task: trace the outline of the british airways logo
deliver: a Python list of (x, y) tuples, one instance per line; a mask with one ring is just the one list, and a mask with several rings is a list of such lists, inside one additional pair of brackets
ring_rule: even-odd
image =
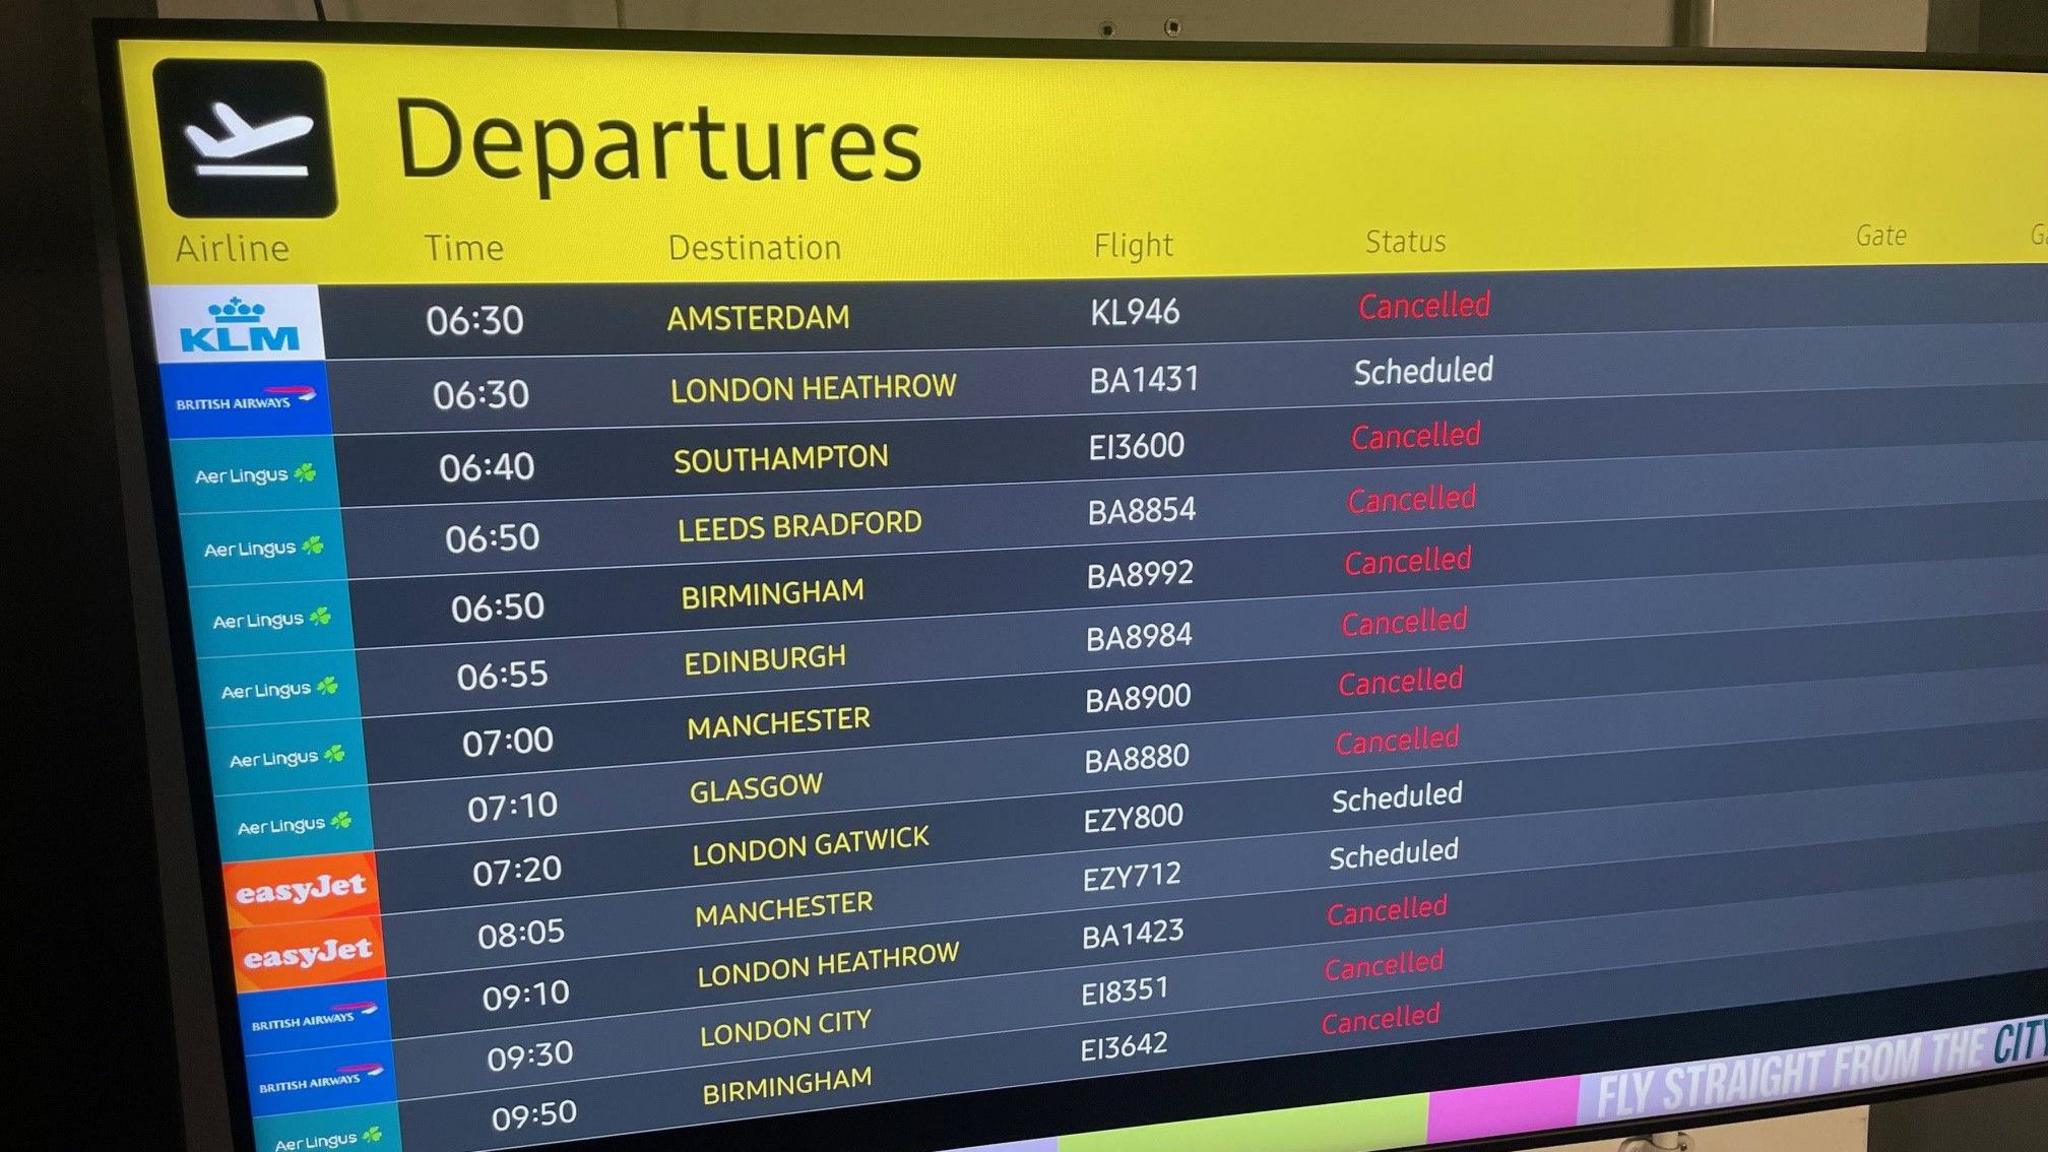
[(266, 308), (263, 304), (247, 302), (237, 295), (222, 303), (207, 305), (209, 320), (205, 325), (182, 327), (179, 331), (179, 350), (187, 354), (286, 353), (299, 352), (301, 345), (299, 328), (295, 325), (269, 325), (265, 323)]

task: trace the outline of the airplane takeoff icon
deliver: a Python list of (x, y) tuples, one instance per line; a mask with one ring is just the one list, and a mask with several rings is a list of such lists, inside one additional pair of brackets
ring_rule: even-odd
[(308, 167), (301, 164), (268, 164), (239, 162), (241, 158), (305, 136), (313, 130), (314, 122), (311, 117), (299, 115), (283, 117), (260, 126), (253, 126), (225, 102), (214, 102), (210, 107), (226, 134), (218, 139), (196, 125), (185, 125), (184, 134), (199, 155), (209, 161), (195, 164), (195, 171), (201, 176), (271, 177), (304, 177), (308, 175)]

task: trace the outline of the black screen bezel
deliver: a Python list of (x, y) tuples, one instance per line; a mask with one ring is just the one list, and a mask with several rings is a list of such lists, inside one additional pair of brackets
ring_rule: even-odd
[[(174, 975), (206, 970), (209, 987), (184, 979), (172, 995), (186, 1135), (191, 1147), (254, 1152), (193, 642), (157, 369), (118, 50), (125, 40), (239, 41), (892, 56), (1361, 63), (1706, 65), (2048, 73), (2048, 58), (1824, 51), (899, 37), (444, 25), (125, 19), (93, 22), (108, 177), (124, 311), (108, 320), (143, 668), (172, 668), (170, 682), (144, 675), (151, 784), (159, 829), (191, 829), (191, 836), (159, 836), (159, 868)], [(2048, 1003), (2048, 956), (2028, 972), (1820, 999), (1090, 1079), (540, 1145), (564, 1152), (738, 1152), (764, 1147), (923, 1152), (1136, 1125), (1743, 1054), (1971, 1024), (2040, 1012)], [(1656, 1128), (1749, 1120), (2048, 1075), (2045, 1063), (1810, 1098), (1660, 1117)], [(1427, 1147), (1498, 1152), (1639, 1132), (1644, 1125), (1622, 1121)], [(1370, 1092), (1343, 1091), (1341, 1083), (1374, 1083)]]

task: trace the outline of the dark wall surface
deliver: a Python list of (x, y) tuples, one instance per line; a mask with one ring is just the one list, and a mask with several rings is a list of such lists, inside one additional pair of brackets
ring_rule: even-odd
[(1974, 1090), (1922, 1097), (1874, 1106), (1871, 1110), (1869, 1152), (2031, 1152), (2048, 1146), (2048, 1080), (2036, 1079)]
[(2040, 0), (1983, 0), (1978, 16), (1978, 30), (1982, 52), (1999, 54), (2048, 56), (2048, 4)]
[(61, 0), (5, 0), (0, 13), (0, 300), (6, 470), (7, 710), (28, 732), (7, 757), (5, 827), (17, 861), (10, 871), (10, 949), (38, 970), (32, 980), (18, 977), (7, 1018), (10, 1046), (32, 1071), (49, 1080), (11, 1087), (26, 1144), (46, 1148), (151, 1149), (176, 1147), (177, 1103), (131, 614), (88, 164), (100, 141), (90, 117), (87, 14), (149, 15), (154, 5), (138, 0), (83, 4)]

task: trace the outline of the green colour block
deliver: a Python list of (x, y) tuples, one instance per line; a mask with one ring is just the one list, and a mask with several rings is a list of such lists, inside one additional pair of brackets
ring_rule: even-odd
[(1059, 1138), (1059, 1152), (1330, 1152), (1358, 1152), (1421, 1145), (1427, 1137), (1427, 1093), (1304, 1107), (1102, 1131)]

